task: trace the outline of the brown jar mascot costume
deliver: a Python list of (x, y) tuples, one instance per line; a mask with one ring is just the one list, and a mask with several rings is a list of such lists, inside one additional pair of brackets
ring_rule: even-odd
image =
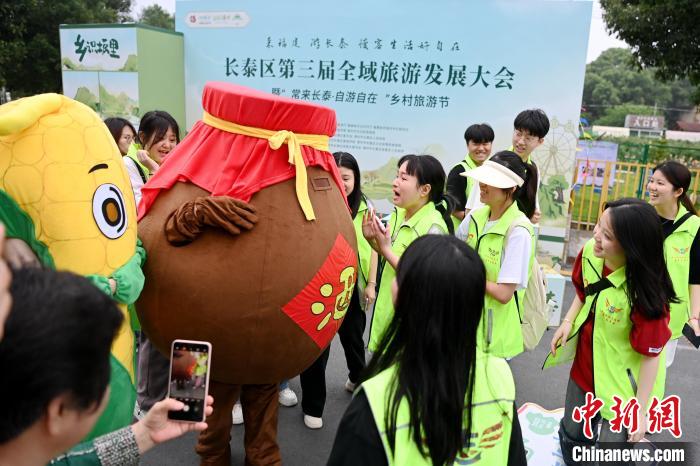
[(210, 392), (215, 398), (215, 413), (207, 419), (209, 428), (200, 435), (197, 450), (205, 465), (229, 465), (232, 404), (240, 397), (244, 411), (246, 464), (277, 464), (281, 462), (276, 439), (278, 382), (303, 372), (331, 342), (347, 310), (356, 278), (356, 240), (342, 185), (328, 142), (337, 127), (334, 110), (273, 95), (227, 83), (207, 83), (203, 93), (203, 117), (142, 190), (143, 197), (139, 209), (139, 235), (147, 251), (146, 284), (136, 307), (144, 330), (158, 350), (166, 354), (175, 338), (210, 341), (213, 347)]

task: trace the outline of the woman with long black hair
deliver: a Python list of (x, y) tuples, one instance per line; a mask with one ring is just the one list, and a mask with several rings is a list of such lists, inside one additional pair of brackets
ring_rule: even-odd
[(692, 327), (696, 335), (700, 335), (700, 326), (698, 322), (700, 315), (700, 234), (700, 219), (688, 194), (691, 181), (691, 172), (687, 167), (677, 161), (665, 161), (656, 166), (648, 183), (649, 203), (654, 207), (660, 218), (664, 235), (664, 253), (668, 270), (679, 302), (671, 304), (671, 314), (670, 325), (672, 336), (666, 347), (666, 366), (670, 367), (673, 363), (679, 337), (686, 322)]
[(389, 287), (395, 275), (395, 269), (401, 255), (410, 243), (419, 237), (428, 234), (453, 234), (454, 230), (451, 215), (455, 205), (454, 198), (444, 192), (446, 177), (443, 167), (437, 159), (430, 155), (417, 155), (409, 154), (399, 158), (397, 174), (392, 185), (392, 201), (395, 206), (387, 228), (383, 227), (371, 209), (364, 215), (362, 228), (364, 236), (374, 250), (378, 252), (383, 263), (378, 293), (371, 322), (368, 348), (371, 352), (375, 351), (393, 315), (393, 306)]
[[(553, 337), (550, 346), (551, 353), (545, 362), (546, 367), (573, 360), (566, 392), (565, 411), (559, 430), (561, 448), (566, 465), (579, 464), (573, 460), (573, 449), (578, 446), (591, 446), (599, 442), (633, 443), (641, 440), (646, 430), (646, 413), (653, 396), (662, 399), (665, 380), (664, 347), (671, 335), (669, 327), (669, 303), (678, 302), (664, 261), (662, 225), (653, 207), (640, 199), (622, 199), (607, 203), (594, 231), (594, 237), (586, 243), (576, 260), (571, 277), (576, 291), (573, 303)], [(625, 405), (633, 398), (637, 399), (640, 407), (635, 424), (638, 428), (632, 432), (625, 428), (612, 430), (610, 421), (615, 418), (613, 396), (619, 397)], [(572, 419), (573, 409), (586, 404), (586, 393), (593, 393), (603, 404), (595, 423), (602, 419), (600, 435), (596, 426), (589, 432), (584, 431), (583, 424)]]
[(512, 375), (506, 361), (485, 354), (477, 348), (477, 331), (483, 306), (486, 277), (483, 264), (477, 254), (462, 241), (447, 235), (427, 235), (414, 240), (401, 257), (395, 279), (391, 284), (395, 313), (363, 377), (363, 381), (340, 423), (328, 465), (385, 464), (407, 465), (450, 464), (458, 460), (464, 464), (505, 465), (526, 465), (525, 452), (514, 403), (515, 389)]

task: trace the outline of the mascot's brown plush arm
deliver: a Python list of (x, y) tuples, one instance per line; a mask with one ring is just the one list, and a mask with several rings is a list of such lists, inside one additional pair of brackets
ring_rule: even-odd
[(241, 229), (251, 230), (258, 219), (255, 208), (246, 202), (227, 196), (211, 196), (207, 197), (199, 197), (184, 204), (170, 214), (165, 225), (165, 233), (167, 241), (176, 246), (190, 244), (207, 227), (219, 228), (232, 235), (237, 235), (241, 233)]

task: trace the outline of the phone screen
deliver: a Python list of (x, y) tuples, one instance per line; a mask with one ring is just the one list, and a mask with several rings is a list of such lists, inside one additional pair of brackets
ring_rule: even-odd
[(182, 340), (175, 340), (172, 345), (169, 386), (168, 396), (184, 403), (185, 407), (180, 411), (169, 411), (168, 418), (175, 420), (194, 422), (202, 422), (205, 417), (205, 401), (208, 390), (208, 381), (211, 347), (210, 343)]

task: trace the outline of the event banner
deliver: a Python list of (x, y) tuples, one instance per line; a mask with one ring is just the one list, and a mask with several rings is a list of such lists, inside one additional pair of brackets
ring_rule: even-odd
[(399, 156), (410, 153), (435, 155), (447, 171), (467, 154), (463, 134), (469, 124), (487, 122), (495, 129), (494, 152), (511, 147), (514, 117), (523, 109), (542, 108), (551, 120), (551, 131), (533, 158), (541, 171), (540, 205), (543, 217), (538, 244), (540, 256), (561, 256), (576, 148), (592, 1), (562, 1), (442, 0), (433, 2), (404, 0), (338, 2), (314, 0), (268, 1), (179, 0), (176, 4), (176, 30), (184, 34), (187, 128), (202, 117), (201, 92), (206, 81), (228, 81), (284, 96), (331, 106), (338, 114), (338, 129), (331, 148), (355, 154), (363, 174), (363, 189), (383, 213), (391, 210), (391, 187)]
[(63, 25), (59, 30), (61, 49), (61, 56), (63, 91), (65, 95), (86, 104), (102, 115), (109, 116), (122, 116), (137, 124), (139, 103), (137, 36), (135, 28), (101, 26)]

